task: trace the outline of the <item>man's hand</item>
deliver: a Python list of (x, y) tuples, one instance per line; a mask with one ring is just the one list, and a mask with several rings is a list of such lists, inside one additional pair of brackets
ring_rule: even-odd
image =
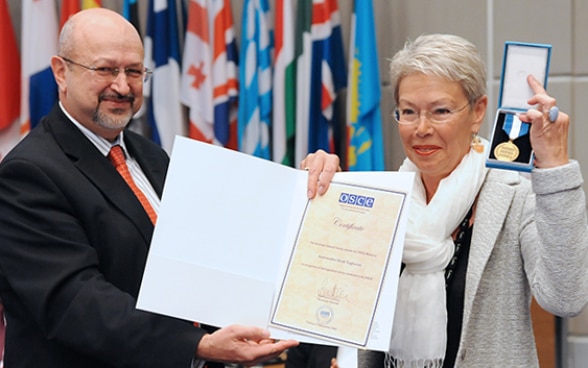
[(272, 359), (280, 355), (285, 350), (299, 344), (294, 340), (275, 341), (271, 339), (268, 331), (260, 328), (254, 327), (235, 325), (231, 325), (220, 329), (211, 334), (203, 336), (198, 346), (196, 353), (196, 358), (203, 360), (210, 361), (239, 364), (247, 366), (255, 365), (261, 362)]

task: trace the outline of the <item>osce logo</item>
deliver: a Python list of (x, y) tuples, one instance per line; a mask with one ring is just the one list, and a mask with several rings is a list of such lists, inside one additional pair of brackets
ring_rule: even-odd
[(346, 193), (341, 193), (339, 199), (339, 203), (343, 203), (363, 207), (372, 208), (374, 204), (375, 200), (373, 197), (368, 197), (354, 194)]

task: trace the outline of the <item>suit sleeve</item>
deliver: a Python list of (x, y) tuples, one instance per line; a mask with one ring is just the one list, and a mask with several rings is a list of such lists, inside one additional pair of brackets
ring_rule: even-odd
[(586, 200), (582, 185), (583, 181), (579, 166), (575, 160), (571, 164), (551, 169), (535, 169), (532, 174), (532, 180), (534, 195), (528, 197), (525, 211), (521, 241), (525, 262), (525, 268), (533, 294), (543, 308), (558, 316), (569, 317), (579, 314), (588, 302), (588, 223), (586, 213)]

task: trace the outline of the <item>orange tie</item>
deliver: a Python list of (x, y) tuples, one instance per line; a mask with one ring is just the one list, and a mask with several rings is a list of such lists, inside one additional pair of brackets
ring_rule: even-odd
[(108, 157), (111, 161), (119, 173), (129, 186), (143, 207), (145, 211), (151, 220), (154, 225), (158, 216), (144, 194), (136, 185), (127, 166), (125, 156), (121, 146), (117, 145), (112, 147), (108, 155)]

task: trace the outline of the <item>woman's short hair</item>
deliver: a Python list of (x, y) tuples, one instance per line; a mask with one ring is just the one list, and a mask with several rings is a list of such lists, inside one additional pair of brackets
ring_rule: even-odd
[(482, 96), (486, 93), (486, 70), (485, 65), (475, 45), (463, 38), (455, 35), (441, 34), (420, 35), (414, 42), (408, 41), (401, 50), (397, 52), (390, 62), (391, 84), (394, 90), (394, 98), (397, 105), (399, 86), (403, 78), (414, 73), (421, 73), (427, 75), (432, 75), (460, 83), (471, 106)]

